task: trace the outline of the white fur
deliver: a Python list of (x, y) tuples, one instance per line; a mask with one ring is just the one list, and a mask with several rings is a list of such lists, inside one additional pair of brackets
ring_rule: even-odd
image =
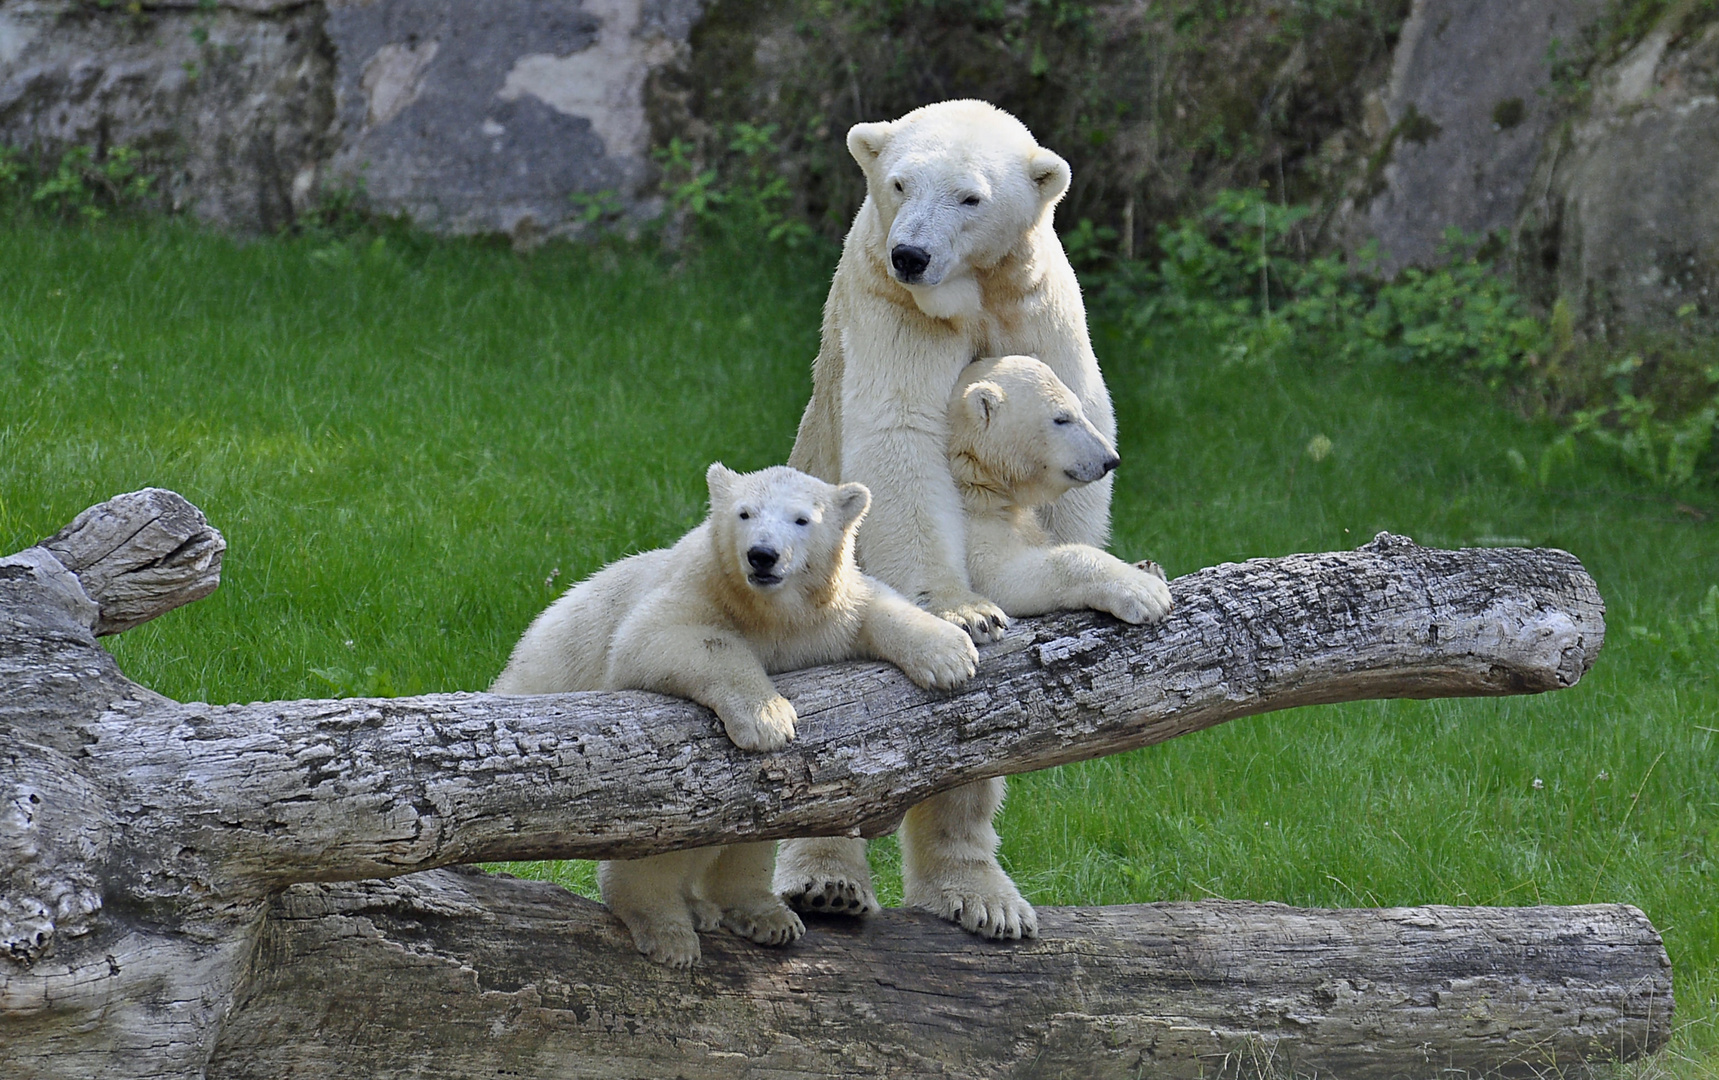
[(1054, 503), (1063, 493), (1105, 476), (1118, 462), (1111, 444), (1084, 416), (1078, 400), (1043, 363), (1029, 357), (1013, 356), (974, 362), (964, 372), (949, 405), (950, 461), (968, 516), (968, 567), (974, 586), (995, 599), (1011, 618), (1075, 608), (1099, 609), (1130, 623), (1158, 622), (1170, 611), (1171, 597), (1164, 580), (1091, 545), (1055, 542), (1038, 518), (1038, 508)]
[[(789, 463), (831, 482), (859, 481), (877, 494), (878, 504), (858, 538), (858, 556), (865, 569), (982, 641), (999, 639), (1008, 620), (1003, 608), (972, 584), (968, 566), (967, 520), (946, 453), (949, 397), (964, 367), (978, 355), (1027, 354), (1041, 359), (1076, 397), (1095, 430), (1114, 443), (1114, 414), (1088, 336), (1079, 285), (1051, 225), (1054, 208), (1070, 183), (1067, 162), (1039, 145), (1019, 120), (981, 101), (954, 101), (925, 106), (893, 122), (859, 124), (849, 131), (848, 148), (867, 178), (867, 195), (850, 229), (825, 308), (821, 349), (814, 366), (812, 392)], [(908, 814), (902, 833), (907, 900), (997, 937), (1035, 932), (1031, 911), (997, 863), (990, 818), (1001, 798), (1000, 780), (940, 796)], [(802, 909), (875, 911), (863, 841), (821, 839), (788, 841), (779, 856), (777, 887)], [(1109, 476), (1065, 493), (1041, 513), (1054, 541), (1103, 547), (1108, 539), (1111, 483)], [(902, 275), (891, 258), (904, 245), (922, 250), (927, 261), (918, 275)]]
[[(967, 634), (913, 606), (887, 586), (860, 572), (853, 558), (854, 536), (871, 500), (862, 484), (832, 485), (783, 466), (742, 476), (714, 463), (707, 473), (712, 515), (671, 548), (647, 552), (612, 564), (570, 590), (533, 621), (491, 690), (506, 695), (588, 690), (647, 689), (686, 696), (715, 710), (734, 744), (749, 750), (775, 750), (793, 737), (797, 718), (792, 705), (776, 691), (768, 674), (856, 657), (893, 662), (921, 687), (954, 688), (974, 674), (977, 654)], [(658, 962), (687, 967), (700, 956), (695, 932), (720, 925), (760, 943), (779, 944), (799, 938), (804, 926), (771, 889), (772, 845), (765, 842), (603, 863), (598, 872), (604, 900), (631, 930), (640, 951)], [(753, 551), (774, 557), (763, 571), (748, 558)]]

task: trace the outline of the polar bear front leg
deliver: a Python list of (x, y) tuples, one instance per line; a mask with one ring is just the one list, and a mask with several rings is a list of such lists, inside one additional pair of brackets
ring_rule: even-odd
[(744, 750), (763, 751), (777, 750), (794, 737), (798, 717), (791, 704), (779, 694), (750, 645), (741, 636), (714, 626), (686, 625), (639, 629), (624, 624), (612, 648), (607, 686), (648, 689), (689, 698), (714, 710), (732, 742)]
[(873, 580), (874, 594), (864, 613), (859, 642), (860, 647), (866, 654), (895, 664), (919, 687), (947, 690), (962, 686), (976, 672), (977, 652), (970, 636), (957, 626), (918, 609), (892, 590)]
[(857, 537), (857, 553), (864, 572), (885, 582), (932, 613), (961, 627), (977, 642), (998, 641), (1009, 622), (1001, 608), (972, 589), (966, 571), (965, 510), (947, 461), (947, 402), (960, 370), (969, 359), (966, 342), (954, 336), (929, 342), (895, 322), (892, 335), (843, 332), (845, 363), (842, 390), (842, 480), (866, 483), (873, 495), (872, 507)]
[(998, 863), (995, 853), (1000, 840), (991, 822), (1002, 802), (1005, 789), (1003, 777), (980, 781), (937, 795), (907, 812), (900, 833), (905, 904), (930, 911), (976, 934), (995, 939), (1038, 936), (1036, 913)]
[(685, 969), (697, 963), (701, 954), (696, 931), (713, 928), (706, 904), (694, 904), (691, 892), (695, 881), (718, 856), (721, 849), (705, 849), (670, 853), (633, 860), (618, 860), (599, 862), (598, 879), (602, 901), (630, 930), (637, 950), (653, 962)]
[(1052, 547), (1010, 547), (1006, 536), (1002, 541), (972, 548), (968, 562), (976, 581), (983, 582), (1006, 611), (1018, 616), (1032, 616), (1059, 610), (1088, 609), (1102, 611), (1133, 624), (1160, 622), (1171, 610), (1171, 594), (1164, 579), (1095, 547), (1079, 544), (1063, 544)]
[(782, 843), (777, 859), (773, 889), (791, 906), (801, 911), (862, 916), (881, 910), (872, 887), (865, 840), (833, 837), (789, 839)]
[(772, 842), (727, 845), (705, 873), (701, 891), (704, 897), (719, 908), (721, 925), (737, 935), (763, 945), (783, 945), (796, 940), (804, 934), (804, 924), (771, 887), (776, 845)]

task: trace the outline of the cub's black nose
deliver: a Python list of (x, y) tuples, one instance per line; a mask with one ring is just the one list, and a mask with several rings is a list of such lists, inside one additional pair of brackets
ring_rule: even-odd
[(901, 280), (911, 281), (923, 273), (930, 261), (929, 253), (922, 248), (906, 245), (898, 245), (891, 252), (891, 262)]
[(1108, 474), (1117, 468), (1120, 463), (1120, 458), (1114, 455), (1107, 458), (1102, 464), (1102, 474)]
[(761, 572), (770, 570), (776, 563), (779, 557), (777, 551), (761, 546), (757, 546), (749, 549), (747, 553), (747, 561), (754, 570)]

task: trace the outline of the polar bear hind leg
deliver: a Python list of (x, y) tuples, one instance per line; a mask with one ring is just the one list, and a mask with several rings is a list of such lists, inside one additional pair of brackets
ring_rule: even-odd
[(822, 837), (787, 840), (782, 845), (778, 856), (773, 888), (786, 902), (799, 911), (859, 916), (873, 914), (881, 909), (872, 886), (864, 839)]
[(707, 848), (632, 859), (599, 862), (598, 879), (603, 902), (629, 928), (638, 951), (654, 962), (684, 969), (698, 962), (700, 955), (697, 930), (714, 928), (716, 915), (708, 902), (697, 901), (688, 888), (718, 858), (723, 848)]
[(772, 889), (771, 884), (776, 845), (772, 841), (727, 846), (706, 871), (700, 890), (703, 898), (720, 910), (720, 924), (733, 933), (759, 944), (778, 945), (790, 943), (804, 934), (804, 924)]
[(1004, 798), (1005, 782), (1001, 777), (972, 783), (938, 795), (908, 811), (900, 832), (903, 866), (904, 898), (908, 906), (931, 912), (959, 924), (970, 932), (995, 939), (1038, 936), (1037, 915), (996, 860), (999, 839), (992, 822)]

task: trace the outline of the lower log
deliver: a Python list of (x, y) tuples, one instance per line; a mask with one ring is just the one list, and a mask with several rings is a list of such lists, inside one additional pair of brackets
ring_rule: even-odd
[(812, 1080), (827, 1077), (1119, 1078), (1536, 1076), (1655, 1051), (1669, 1036), (1672, 1002), (1670, 963), (1657, 933), (1638, 909), (1627, 906), (1306, 910), (1271, 904), (1214, 901), (1039, 910), (1042, 938), (1021, 943), (985, 943), (929, 916), (893, 910), (864, 921), (810, 920), (806, 938), (785, 949), (764, 949), (719, 932), (704, 936), (705, 965), (687, 974), (652, 965), (634, 952), (624, 929), (596, 904), (544, 883), (438, 870), (375, 883), (294, 886), (273, 903), (250, 985), (235, 1005), (207, 1070), (211, 1080), (298, 1077), (534, 1077)]

